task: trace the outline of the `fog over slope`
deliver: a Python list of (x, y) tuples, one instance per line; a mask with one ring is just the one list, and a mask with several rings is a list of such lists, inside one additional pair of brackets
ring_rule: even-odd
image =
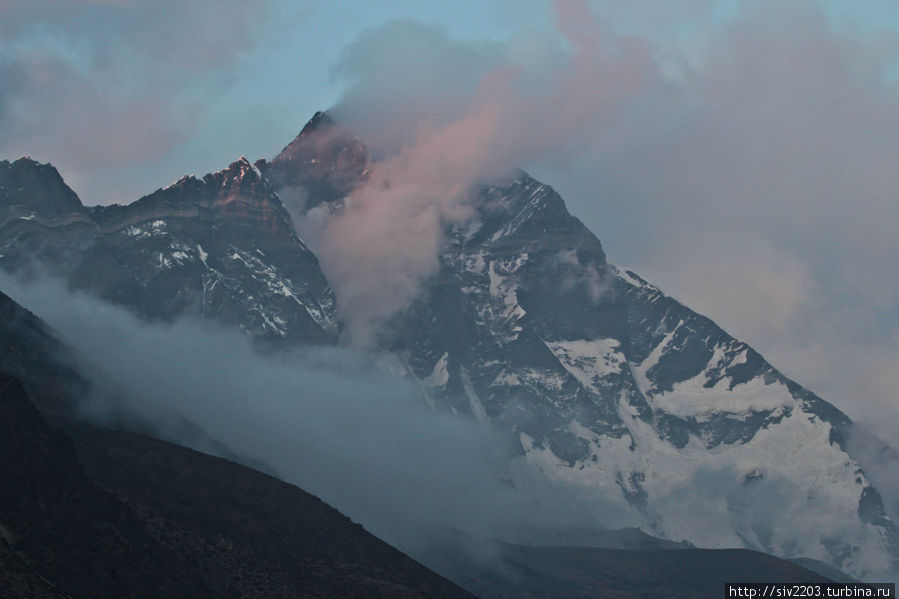
[(103, 422), (131, 412), (154, 422), (162, 434), (178, 434), (173, 422), (178, 415), (191, 420), (233, 451), (270, 465), (283, 479), (313, 493), (391, 543), (415, 554), (426, 549), (429, 542), (453, 527), (485, 536), (504, 536), (524, 526), (549, 528), (600, 525), (577, 509), (577, 499), (519, 493), (503, 480), (513, 449), (511, 436), (501, 435), (465, 417), (433, 412), (422, 400), (414, 384), (382, 373), (364, 356), (337, 347), (261, 355), (243, 332), (187, 319), (171, 324), (146, 324), (124, 310), (85, 295), (69, 293), (63, 284), (48, 278), (28, 285), (2, 274), (0, 284), (6, 293), (44, 320), (83, 357), (83, 370), (99, 390), (81, 406), (87, 418)]

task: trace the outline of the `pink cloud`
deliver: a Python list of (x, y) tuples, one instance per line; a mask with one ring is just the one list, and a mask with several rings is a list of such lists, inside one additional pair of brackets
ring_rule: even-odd
[[(531, 73), (521, 66), (503, 63), (484, 73), (458, 114), (439, 123), (417, 127), (397, 152), (374, 164), (368, 182), (347, 200), (345, 212), (331, 220), (324, 234), (319, 256), (346, 315), (349, 343), (364, 345), (371, 342), (381, 324), (414, 301), (426, 279), (437, 272), (446, 224), (462, 222), (471, 215), (470, 194), (473, 185), (492, 181), (517, 168), (541, 160), (559, 162), (571, 152), (590, 146), (603, 134), (603, 124), (658, 74), (645, 45), (604, 32), (584, 1), (557, 2), (559, 30), (569, 39), (573, 50), (566, 64), (550, 73)], [(350, 118), (378, 118), (365, 115), (366, 104), (357, 108), (364, 114), (355, 116), (349, 106)], [(393, 98), (401, 106), (406, 97)]]

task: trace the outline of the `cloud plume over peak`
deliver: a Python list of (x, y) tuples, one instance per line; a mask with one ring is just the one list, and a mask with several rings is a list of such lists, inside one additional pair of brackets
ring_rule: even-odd
[(889, 273), (899, 268), (894, 250), (899, 219), (899, 188), (893, 146), (899, 134), (898, 32), (840, 19), (815, 3), (739, 3), (726, 12), (715, 2), (685, 2), (669, 27), (643, 14), (655, 5), (563, 0), (555, 3), (554, 32), (487, 41), (459, 38), (440, 27), (404, 20), (369, 29), (347, 46), (333, 72), (347, 87), (332, 111), (338, 121), (370, 145), (377, 160), (370, 181), (349, 200), (345, 214), (331, 221), (320, 237), (322, 262), (348, 315), (350, 341), (365, 344), (389, 316), (408, 305), (437, 269), (445, 222), (459, 222), (469, 216), (468, 186), (523, 167), (558, 189), (576, 214), (602, 238), (613, 259), (637, 268), (669, 292), (755, 346), (788, 373), (840, 405), (856, 418), (873, 419), (881, 436), (895, 435), (895, 418), (876, 418), (884, 412), (896, 416), (891, 366), (897, 359), (899, 288)]
[[(563, 60), (544, 72), (514, 61), (502, 46), (453, 39), (441, 28), (405, 23), (392, 23), (365, 33), (345, 51), (335, 72), (350, 79), (348, 91), (333, 112), (350, 131), (372, 134), (376, 160), (366, 183), (348, 198), (345, 211), (328, 222), (319, 250), (323, 266), (344, 309), (350, 343), (364, 346), (371, 341), (381, 324), (416, 298), (425, 280), (436, 273), (446, 224), (462, 222), (471, 215), (471, 189), (475, 184), (492, 182), (517, 168), (540, 162), (562, 164), (573, 152), (594, 146), (610, 127), (605, 126), (617, 114), (628, 109), (627, 102), (657, 80), (657, 72), (645, 45), (603, 30), (584, 2), (559, 2), (557, 26), (572, 47)], [(390, 77), (381, 78), (365, 69), (387, 64)], [(411, 56), (431, 56), (435, 47), (441, 59), (432, 65)]]

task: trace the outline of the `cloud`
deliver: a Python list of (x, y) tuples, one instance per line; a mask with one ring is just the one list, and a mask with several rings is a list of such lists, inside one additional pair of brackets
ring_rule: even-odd
[[(360, 347), (372, 342), (380, 326), (417, 296), (427, 278), (436, 273), (446, 225), (469, 218), (472, 185), (495, 180), (524, 165), (539, 161), (562, 163), (579, 148), (592, 146), (618, 113), (629, 110), (628, 100), (655, 81), (656, 71), (644, 43), (604, 32), (584, 3), (558, 2), (558, 27), (571, 46), (567, 54), (550, 49), (560, 59), (542, 72), (516, 62), (516, 52), (451, 38), (440, 28), (393, 22), (364, 34), (346, 50), (335, 72), (350, 77), (349, 90), (335, 109), (342, 124), (352, 131), (374, 131), (374, 153), (383, 157), (373, 164), (367, 183), (348, 197), (345, 211), (328, 222), (318, 249), (323, 267), (343, 309), (349, 341)], [(434, 53), (442, 57), (434, 64), (414, 57), (429, 57)], [(427, 76), (416, 76), (428, 66), (435, 70)]]
[[(179, 126), (180, 117), (155, 98), (138, 95), (120, 97), (98, 88), (96, 83), (65, 61), (51, 55), (39, 56), (21, 57), (17, 65), (9, 67), (11, 74), (3, 77), (3, 83), (10, 82), (13, 90), (6, 93), (4, 126), (7, 131), (8, 147), (28, 148), (35, 156), (59, 156), (73, 171), (75, 177), (99, 165), (111, 168), (125, 167), (160, 156), (184, 139), (185, 132)], [(65, 105), (61, 106), (61, 98), (65, 98)]]
[(579, 261), (575, 250), (564, 250), (559, 252), (556, 261), (557, 267), (565, 274), (562, 284), (562, 291), (566, 292), (578, 288), (583, 289), (592, 302), (598, 303), (602, 297), (609, 289), (610, 283), (609, 279), (604, 280), (602, 275), (593, 264), (582, 265)]
[(36, 0), (3, 2), (0, 11), (0, 154), (10, 159), (25, 153), (56, 164), (90, 204), (121, 199), (110, 188), (113, 175), (154, 164), (191, 137), (197, 117), (204, 106), (228, 81), (230, 71), (253, 44), (259, 22), (268, 9), (268, 0), (226, 1), (91, 2), (85, 1)]
[(498, 43), (480, 40), (463, 42), (453, 39), (444, 28), (411, 20), (396, 20), (365, 31), (344, 48), (332, 71), (332, 78), (345, 84), (346, 89), (338, 103), (329, 110), (332, 115), (380, 153), (394, 153), (417, 137), (462, 117), (482, 78), (502, 62), (502, 48)]
[[(720, 325), (735, 331), (752, 331), (757, 339), (770, 339), (781, 334), (785, 327), (795, 320), (817, 290), (805, 263), (795, 254), (747, 231), (698, 230), (679, 236), (664, 236), (652, 250), (659, 256), (676, 256), (676, 265), (669, 264), (675, 260), (668, 257), (662, 267), (677, 274), (677, 290), (687, 290), (691, 299), (686, 301), (687, 305), (715, 318)], [(674, 296), (681, 300), (686, 300), (675, 290)]]
[[(899, 270), (895, 244), (899, 215), (899, 174), (894, 167), (891, 147), (899, 132), (899, 85), (890, 74), (899, 52), (899, 35), (837, 29), (818, 8), (805, 2), (789, 5), (745, 4), (739, 17), (708, 41), (707, 51), (675, 85), (676, 94), (645, 122), (633, 128), (631, 137), (600, 161), (588, 162), (594, 175), (583, 174), (579, 184), (561, 188), (580, 207), (599, 215), (604, 208), (625, 216), (627, 234), (608, 244), (610, 254), (629, 254), (628, 261), (688, 305), (715, 318), (725, 328), (753, 344), (784, 371), (858, 418), (878, 417), (880, 434), (897, 433), (896, 387), (883, 383), (891, 372), (882, 363), (899, 363), (895, 339), (899, 328), (899, 280), (886, 274)], [(601, 185), (610, 191), (608, 198), (590, 207), (589, 199)]]
[[(689, 28), (695, 35), (686, 44), (646, 31), (665, 83), (631, 99), (645, 107), (640, 118), (627, 121), (627, 133), (575, 156), (567, 170), (534, 163), (535, 174), (555, 185), (575, 213), (602, 238), (611, 260), (624, 262), (692, 308), (711, 317), (731, 333), (748, 341), (782, 371), (837, 405), (854, 418), (867, 421), (885, 439), (899, 435), (899, 413), (893, 365), (899, 362), (899, 280), (887, 273), (899, 271), (899, 255), (894, 251), (899, 220), (899, 174), (894, 165), (892, 144), (899, 134), (899, 82), (894, 75), (899, 53), (899, 33), (832, 19), (817, 5), (808, 2), (737, 4), (734, 13), (717, 25)], [(715, 8), (714, 4), (698, 21), (709, 23)], [(668, 31), (687, 25), (677, 20)]]
[(369, 133), (381, 161), (369, 184), (350, 199), (346, 213), (319, 230), (323, 265), (348, 316), (349, 339), (365, 346), (388, 317), (410, 303), (437, 269), (444, 224), (468, 218), (467, 186), (522, 166), (558, 188), (573, 211), (601, 236), (613, 262), (620, 258), (692, 308), (712, 317), (725, 329), (751, 343), (785, 373), (870, 425), (885, 439), (899, 435), (895, 367), (899, 360), (899, 279), (889, 275), (899, 269), (895, 246), (899, 215), (899, 171), (895, 170), (893, 145), (899, 134), (898, 34), (849, 19), (837, 20), (816, 3), (740, 3), (724, 11), (718, 2), (686, 1), (662, 20), (647, 5), (570, 1), (556, 2), (556, 33), (489, 43), (456, 38), (440, 28), (404, 21), (369, 30), (346, 49), (334, 72), (348, 87), (334, 111), (341, 122), (364, 138)]
[(187, 443), (196, 442), (195, 435), (178, 439), (179, 429), (169, 425), (184, 417), (236, 453), (269, 464), (283, 479), (317, 495), (382, 538), (416, 555), (453, 528), (488, 537), (510, 535), (523, 527), (596, 526), (574, 502), (547, 494), (538, 497), (517, 492), (508, 481), (508, 465), (514, 454), (513, 438), (461, 416), (431, 411), (412, 382), (382, 374), (366, 356), (338, 348), (259, 354), (244, 333), (189, 319), (172, 324), (147, 324), (124, 310), (88, 296), (70, 293), (61, 282), (46, 279), (26, 284), (4, 275), (0, 285), (10, 296), (37, 314), (81, 357), (80, 371), (90, 378), (96, 392), (82, 406), (85, 414), (100, 422), (129, 411), (164, 428), (165, 435)]

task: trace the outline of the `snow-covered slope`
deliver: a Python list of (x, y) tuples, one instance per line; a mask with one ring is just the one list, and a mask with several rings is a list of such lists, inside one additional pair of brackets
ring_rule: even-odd
[(599, 241), (565, 209), (562, 199), (550, 188), (521, 173), (508, 182), (480, 189), (474, 201), (476, 214), (471, 221), (447, 230), (450, 243), (441, 258), (441, 269), (422, 298), (395, 321), (387, 346), (423, 384), (433, 403), (517, 429), (523, 451), (513, 469), (517, 486), (557, 487), (585, 500), (600, 520), (616, 526), (635, 525), (671, 540), (685, 539), (704, 547), (745, 546), (784, 556), (806, 555), (827, 561), (857, 574), (890, 569), (897, 554), (897, 529), (884, 515), (880, 496), (842, 443), (850, 421), (837, 409), (781, 374), (748, 345), (728, 335), (712, 321), (690, 310), (635, 274), (607, 264)]

